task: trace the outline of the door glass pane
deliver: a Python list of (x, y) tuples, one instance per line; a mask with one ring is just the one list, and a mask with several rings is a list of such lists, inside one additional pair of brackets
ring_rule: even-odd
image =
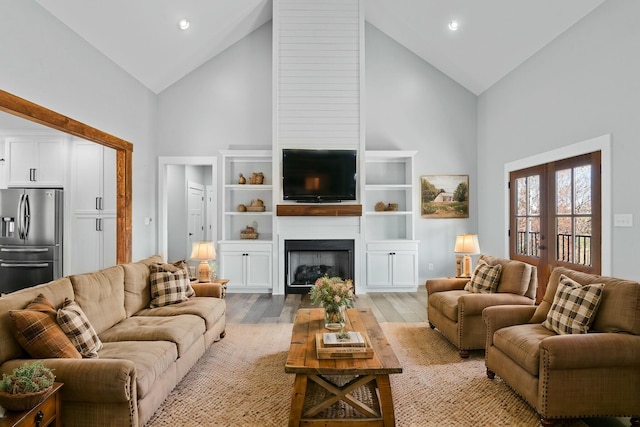
[(572, 190), (571, 169), (564, 169), (556, 172), (556, 214), (572, 214)]
[(592, 221), (591, 217), (577, 217), (575, 220), (575, 241), (574, 252), (575, 254), (573, 263), (589, 266), (591, 265), (592, 237)]
[(517, 195), (516, 208), (518, 216), (522, 216), (526, 215), (527, 211), (527, 191), (526, 178), (517, 178), (516, 181), (516, 189)]
[(529, 215), (540, 215), (540, 178), (538, 175), (527, 177), (529, 196), (529, 209), (528, 211)]
[(567, 262), (572, 262), (572, 224), (571, 217), (558, 217), (556, 220), (556, 238), (557, 260)]
[(583, 166), (574, 168), (574, 196), (575, 214), (591, 214), (591, 166), (589, 165)]

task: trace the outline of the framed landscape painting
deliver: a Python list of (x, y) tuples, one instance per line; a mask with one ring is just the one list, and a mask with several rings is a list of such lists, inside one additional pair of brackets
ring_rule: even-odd
[(469, 175), (423, 175), (420, 180), (421, 202), (421, 216), (424, 218), (469, 218)]

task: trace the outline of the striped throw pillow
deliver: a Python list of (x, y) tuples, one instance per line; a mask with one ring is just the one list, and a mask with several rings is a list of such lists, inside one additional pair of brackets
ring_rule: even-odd
[(564, 275), (561, 275), (559, 281), (552, 305), (543, 324), (548, 329), (560, 334), (582, 334), (587, 333), (595, 317), (596, 312), (601, 300), (604, 284), (591, 284), (583, 286)]
[(81, 307), (75, 302), (67, 298), (57, 313), (57, 319), (58, 323), (79, 352), (84, 358), (97, 358), (99, 352), (103, 345), (96, 332)]
[(483, 260), (479, 260), (478, 264), (473, 273), (470, 280), (466, 285), (464, 289), (473, 293), (495, 293), (499, 282), (502, 270), (501, 264), (497, 264), (492, 266), (488, 264)]

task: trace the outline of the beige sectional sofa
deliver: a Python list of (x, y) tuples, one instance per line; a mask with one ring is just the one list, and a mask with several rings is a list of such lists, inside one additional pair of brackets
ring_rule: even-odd
[(49, 358), (42, 360), (53, 369), (58, 381), (64, 383), (62, 394), (62, 423), (65, 427), (116, 426), (144, 426), (172, 390), (210, 346), (224, 335), (226, 306), (221, 289), (211, 285), (193, 286), (196, 295), (183, 302), (150, 309), (149, 265), (164, 262), (160, 256), (154, 256), (139, 262), (119, 265), (95, 272), (62, 278), (55, 281), (22, 290), (0, 297), (0, 373), (6, 373), (28, 361), (32, 361), (16, 339), (13, 324), (8, 311), (23, 309), (41, 293), (57, 308), (67, 299), (73, 300), (81, 307), (103, 344), (96, 358)]

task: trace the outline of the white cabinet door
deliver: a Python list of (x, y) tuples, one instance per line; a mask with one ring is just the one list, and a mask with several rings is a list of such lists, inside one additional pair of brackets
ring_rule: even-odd
[(65, 158), (64, 143), (61, 139), (31, 140), (16, 139), (8, 141), (7, 153), (8, 161), (8, 187), (62, 187), (64, 182), (64, 164)]
[(367, 270), (367, 279), (366, 283), (368, 287), (386, 287), (392, 285), (392, 271), (391, 256), (389, 252), (377, 251), (372, 252), (367, 252), (366, 256)]
[(245, 287), (245, 254), (242, 252), (238, 252), (234, 251), (224, 252), (221, 250), (219, 256), (219, 269), (218, 276), (229, 280), (228, 289), (241, 288)]
[(71, 227), (74, 238), (70, 239), (69, 244), (69, 253), (73, 254), (68, 263), (69, 271), (65, 275), (85, 273), (86, 272), (96, 271), (102, 268), (102, 245), (101, 232), (97, 230), (97, 224), (98, 218), (94, 216), (86, 216), (74, 215)]
[(417, 263), (418, 261), (417, 252), (411, 251), (397, 251), (392, 255), (393, 263), (393, 286), (400, 287), (416, 286), (418, 279), (416, 275), (417, 271)]
[(95, 214), (99, 207), (99, 198), (102, 192), (102, 147), (96, 144), (87, 142), (74, 144), (74, 159), (71, 195), (74, 204), (73, 209), (75, 213), (88, 213)]
[(116, 237), (116, 216), (105, 216), (101, 217), (102, 221), (101, 225), (102, 229), (101, 237), (102, 241), (102, 254), (101, 258), (102, 262), (102, 268), (104, 268), (116, 265), (117, 240)]
[(271, 253), (265, 252), (249, 252), (245, 258), (246, 270), (246, 286), (254, 288), (256, 287), (271, 288), (272, 284), (272, 257)]

